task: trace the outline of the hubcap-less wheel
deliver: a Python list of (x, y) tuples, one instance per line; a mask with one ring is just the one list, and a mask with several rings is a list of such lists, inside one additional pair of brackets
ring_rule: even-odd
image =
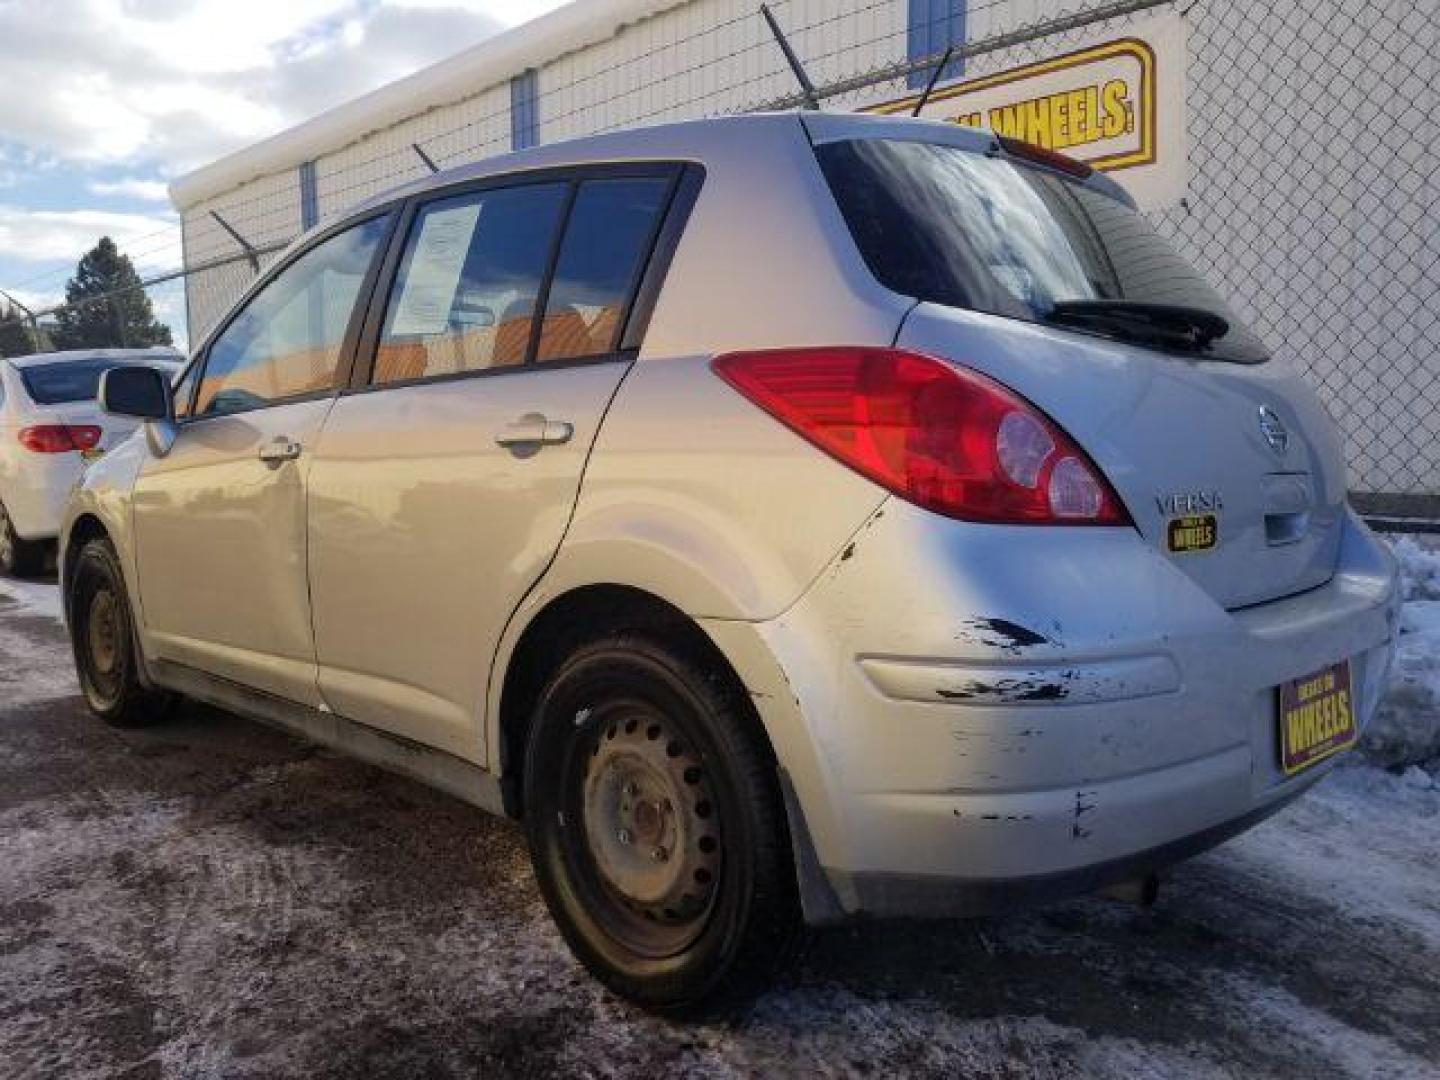
[(93, 596), (87, 621), (87, 640), (94, 674), (106, 683), (113, 683), (119, 654), (117, 640), (117, 608), (113, 592), (107, 589), (99, 591)]
[(546, 684), (535, 707), (524, 764), (523, 812), (535, 870), (547, 905), (576, 956), (611, 989), (646, 1007), (687, 1014), (756, 985), (780, 960), (799, 920), (791, 856), (777, 774), (758, 722), (738, 680), (732, 682), (720, 659), (682, 625), (660, 630), (618, 630), (573, 648)]
[(97, 705), (107, 707), (120, 697), (124, 672), (121, 620), (122, 612), (114, 590), (103, 583), (89, 595), (87, 609), (83, 611), (83, 619), (78, 628), (78, 640), (84, 655), (81, 659), (84, 680)]
[(585, 840), (602, 889), (595, 912), (609, 932), (640, 954), (657, 958), (672, 955), (689, 945), (704, 928), (713, 904), (721, 860), (721, 839), (715, 804), (701, 763), (665, 719), (642, 707), (617, 706), (608, 717), (586, 718), (594, 727), (594, 742), (584, 771), (581, 796)]
[(91, 711), (111, 725), (127, 727), (156, 722), (163, 717), (170, 697), (145, 685), (139, 674), (130, 610), (121, 569), (113, 548), (105, 538), (92, 538), (81, 547), (64, 582), (67, 620), (81, 690)]

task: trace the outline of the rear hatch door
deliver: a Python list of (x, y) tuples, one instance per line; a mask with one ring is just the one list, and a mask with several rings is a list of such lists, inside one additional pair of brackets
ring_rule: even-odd
[(1228, 609), (1250, 605), (1316, 587), (1330, 579), (1336, 564), (1346, 497), (1343, 458), (1330, 418), (1302, 379), (1280, 362), (1245, 365), (1181, 358), (1076, 332), (924, 303), (905, 320), (897, 344), (985, 372), (1025, 396), (1063, 426), (1092, 457), (1116, 489), (1146, 541)]

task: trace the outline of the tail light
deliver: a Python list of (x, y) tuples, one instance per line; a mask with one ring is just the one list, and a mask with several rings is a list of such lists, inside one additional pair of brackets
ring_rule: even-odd
[(102, 428), (92, 425), (38, 425), (24, 428), (18, 434), (19, 441), (25, 449), (38, 453), (60, 453), (89, 450), (98, 445), (102, 435)]
[(1063, 172), (1079, 178), (1087, 178), (1095, 172), (1094, 168), (1086, 163), (1059, 152), (1007, 136), (997, 135), (997, 140), (1008, 155)]
[(1089, 458), (1062, 429), (1027, 401), (982, 374), (924, 355), (888, 348), (837, 346), (724, 354), (713, 361), (713, 369), (735, 389), (825, 452), (910, 502), (953, 518), (990, 523), (1123, 525), (1131, 522), (1123, 505)]

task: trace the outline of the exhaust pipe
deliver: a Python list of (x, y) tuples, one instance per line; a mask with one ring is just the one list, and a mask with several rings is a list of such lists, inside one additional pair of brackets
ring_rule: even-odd
[(1147, 909), (1153, 906), (1158, 898), (1160, 887), (1159, 875), (1153, 873), (1145, 876), (1116, 883), (1102, 890), (1100, 894), (1108, 898), (1132, 904)]

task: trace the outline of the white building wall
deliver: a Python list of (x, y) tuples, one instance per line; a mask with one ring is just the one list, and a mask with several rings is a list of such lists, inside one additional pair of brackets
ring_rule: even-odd
[[(740, 111), (795, 93), (798, 87), (770, 30), (750, 0), (697, 0), (627, 27), (606, 42), (563, 57), (539, 70), (541, 140), (547, 142), (606, 130)], [(817, 85), (895, 62), (906, 56), (907, 0), (791, 0), (771, 7)]]
[[(1440, 495), (1440, 84), (1440, 32), (1431, 5), (1392, 0), (1201, 0), (1185, 8), (1189, 37), (1186, 115), (1190, 183), (1184, 204), (1154, 215), (1159, 225), (1212, 279), (1279, 354), (1307, 372), (1345, 431), (1355, 489)], [(610, 129), (741, 110), (796, 92), (796, 84), (753, 0), (680, 0), (586, 45), (536, 63), (538, 141), (547, 142)], [(410, 145), (418, 142), (443, 168), (511, 149), (511, 94), (508, 73), (466, 95), (317, 155), (314, 163), (321, 219), (427, 171)], [(771, 5), (817, 84), (901, 62), (907, 51), (907, 0), (781, 0)], [(236, 249), (207, 213), (215, 208), (257, 246), (287, 239), (300, 232), (299, 180), (292, 168), (248, 182), (184, 210), (186, 263), (191, 266)], [(1100, 0), (969, 0), (966, 36), (971, 43), (1099, 5)], [(243, 265), (193, 276), (188, 284), (192, 340), (198, 340), (240, 290), (249, 271)], [(1061, 52), (1093, 32), (1120, 32), (1143, 13), (970, 59), (967, 78)]]
[(375, 132), (338, 151), (316, 159), (319, 214), (322, 220), (344, 212), (351, 206), (399, 184), (423, 177), (430, 172), (413, 148), (417, 143), (441, 169), (510, 150), (510, 94), (508, 81), (456, 103), (426, 111), (397, 125)]
[[(289, 242), (301, 231), (300, 190), (298, 174), (291, 170), (258, 179), (191, 207), (183, 213), (183, 254), (185, 267), (198, 267), (242, 253), (242, 249), (210, 214), (217, 213), (257, 249), (272, 249)], [(242, 261), (191, 274), (185, 281), (190, 341), (197, 345), (255, 276), (248, 263)], [(262, 267), (275, 254), (273, 250), (259, 256)]]

